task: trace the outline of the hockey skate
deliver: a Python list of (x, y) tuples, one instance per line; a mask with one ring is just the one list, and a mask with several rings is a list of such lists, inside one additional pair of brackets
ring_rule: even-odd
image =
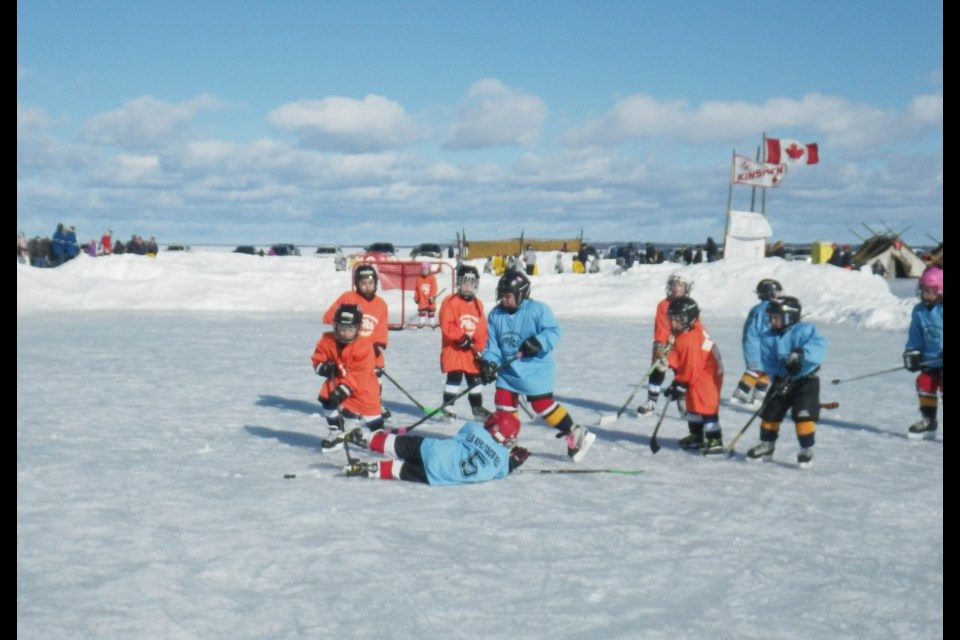
[(362, 462), (355, 462), (344, 467), (343, 470), (344, 474), (349, 477), (362, 477), (366, 478), (373, 477), (378, 477), (379, 473), (379, 463), (377, 462), (366, 463)]
[(760, 443), (747, 451), (747, 458), (754, 460), (771, 460), (776, 447), (773, 442), (761, 441)]
[(797, 458), (798, 466), (803, 469), (810, 468), (813, 463), (814, 451), (812, 447), (803, 447), (798, 453)]
[(935, 439), (938, 426), (938, 422), (934, 419), (924, 417), (909, 427), (907, 436), (911, 439)]
[[(704, 444), (704, 440), (701, 434), (691, 433), (679, 439), (678, 444), (681, 449), (686, 450), (701, 450)], [(722, 444), (721, 446), (721, 452), (722, 450)]]
[(472, 407), (473, 418), (477, 420), (483, 422), (487, 420), (493, 413), (481, 405), (479, 405)]
[(641, 403), (637, 408), (637, 413), (642, 416), (652, 413), (656, 411), (656, 400), (649, 397), (646, 401)]
[(567, 445), (568, 456), (575, 462), (581, 461), (589, 449), (592, 445), (596, 438), (595, 434), (590, 433), (586, 428), (578, 424), (574, 424), (572, 428), (567, 432), (558, 434), (558, 437), (564, 437)]
[(362, 428), (355, 428), (346, 434), (343, 438), (347, 443), (364, 448), (368, 448), (368, 441), (365, 436)]
[(321, 452), (325, 454), (337, 452), (342, 450), (344, 446), (345, 432), (339, 429), (332, 428), (327, 438), (321, 441)]
[(700, 450), (703, 455), (716, 455), (723, 454), (724, 448), (722, 439), (719, 435), (716, 437), (706, 437), (702, 445)]

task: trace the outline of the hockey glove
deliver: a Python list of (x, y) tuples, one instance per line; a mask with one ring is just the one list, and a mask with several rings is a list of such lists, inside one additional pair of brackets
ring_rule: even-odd
[(920, 358), (921, 354), (920, 351), (912, 350), (904, 351), (903, 358), (904, 366), (908, 371), (915, 372), (920, 370)]
[(542, 350), (542, 344), (534, 337), (530, 337), (523, 342), (520, 348), (520, 351), (523, 357), (530, 358), (537, 356)]
[(666, 357), (661, 357), (655, 361), (653, 367), (653, 371), (658, 372), (665, 373), (668, 369), (668, 363)]
[(457, 342), (456, 346), (461, 349), (465, 350), (469, 350), (473, 345), (474, 341), (472, 336), (465, 334), (461, 340)]
[(530, 454), (528, 450), (520, 446), (516, 446), (510, 451), (509, 462), (509, 471), (512, 472), (519, 467), (526, 461)]
[(675, 381), (662, 393), (665, 397), (671, 400), (677, 400), (679, 401), (684, 399), (687, 392), (687, 386)]
[(374, 351), (376, 356), (378, 357), (385, 351), (386, 347), (386, 345), (378, 343), (374, 343)]
[(436, 299), (433, 295), (428, 298), (428, 302), (430, 305), (434, 305), (436, 301)]
[(498, 371), (497, 372), (498, 367), (494, 363), (487, 360), (480, 360), (480, 377), (483, 384), (489, 384), (493, 382), (497, 379)]
[(315, 370), (318, 375), (325, 378), (334, 378), (338, 372), (338, 368), (335, 362), (329, 361), (325, 361), (318, 364)]
[(352, 395), (352, 391), (345, 385), (341, 384), (331, 393), (329, 397), (332, 402), (339, 406)]
[(382, 377), (384, 373), (384, 369), (379, 367), (375, 367), (374, 371), (377, 378), (381, 378)]
[(784, 370), (791, 376), (799, 375), (803, 367), (803, 351), (799, 349), (795, 349), (785, 361), (783, 365)]

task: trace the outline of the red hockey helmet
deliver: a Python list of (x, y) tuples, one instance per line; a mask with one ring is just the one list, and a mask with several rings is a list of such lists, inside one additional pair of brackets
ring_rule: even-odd
[(515, 444), (520, 430), (521, 425), (519, 421), (512, 413), (504, 411), (496, 411), (485, 421), (483, 426), (497, 442), (508, 448), (512, 448)]

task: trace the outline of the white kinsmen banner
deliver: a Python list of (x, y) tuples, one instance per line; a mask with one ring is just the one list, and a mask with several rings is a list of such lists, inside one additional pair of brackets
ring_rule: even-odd
[(767, 240), (772, 236), (772, 230), (765, 216), (759, 213), (730, 210), (728, 214), (727, 232), (725, 237), (724, 258), (750, 257), (763, 258), (765, 254)]
[(787, 170), (786, 164), (775, 164), (759, 163), (745, 157), (734, 155), (731, 178), (731, 183), (764, 188), (773, 188), (779, 186)]

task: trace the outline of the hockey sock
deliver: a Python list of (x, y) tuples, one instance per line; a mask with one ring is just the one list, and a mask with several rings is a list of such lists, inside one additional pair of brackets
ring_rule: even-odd
[(760, 437), (761, 441), (768, 442), (776, 442), (781, 422), (773, 422), (761, 421)]

